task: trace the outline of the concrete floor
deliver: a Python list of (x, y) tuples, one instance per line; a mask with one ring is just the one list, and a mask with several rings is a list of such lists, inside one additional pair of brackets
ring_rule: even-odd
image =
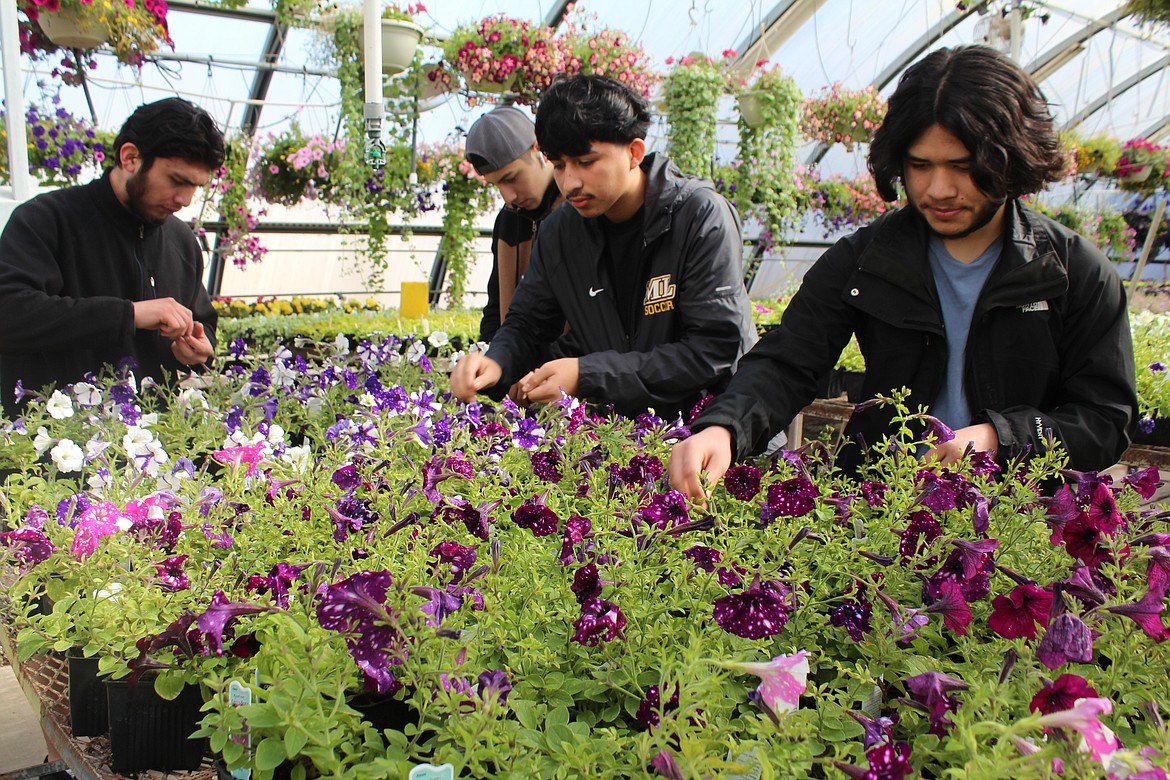
[(41, 764), (46, 756), (46, 746), (36, 715), (14, 676), (11, 667), (4, 665), (0, 670), (0, 775)]

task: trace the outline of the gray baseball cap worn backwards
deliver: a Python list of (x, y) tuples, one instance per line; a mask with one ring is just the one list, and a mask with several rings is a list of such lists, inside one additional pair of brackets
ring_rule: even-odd
[(535, 130), (533, 121), (522, 111), (512, 106), (500, 106), (486, 113), (475, 122), (468, 132), (465, 145), (465, 156), (481, 176), (492, 173), (508, 165), (519, 157), (535, 143)]

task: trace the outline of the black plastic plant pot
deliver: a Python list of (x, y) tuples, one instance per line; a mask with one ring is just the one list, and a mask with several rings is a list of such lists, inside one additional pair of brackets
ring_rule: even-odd
[(197, 687), (188, 686), (172, 701), (164, 700), (154, 691), (152, 679), (144, 678), (133, 682), (126, 680), (107, 680), (108, 708), (113, 771), (120, 774), (152, 770), (164, 771), (193, 770), (200, 766), (207, 747), (206, 740), (188, 738), (199, 726), (202, 698)]
[(106, 688), (103, 680), (98, 673), (98, 657), (86, 658), (77, 649), (69, 651), (68, 660), (70, 720), (73, 737), (94, 737), (104, 735), (108, 728)]
[(408, 723), (417, 725), (419, 721), (418, 712), (408, 702), (387, 696), (370, 693), (362, 693), (348, 697), (347, 703), (361, 714), (363, 720), (380, 732), (389, 729), (401, 732)]

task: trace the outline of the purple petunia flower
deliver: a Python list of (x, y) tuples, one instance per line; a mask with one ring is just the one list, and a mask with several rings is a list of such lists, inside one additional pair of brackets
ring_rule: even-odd
[(749, 501), (757, 495), (760, 489), (761, 481), (761, 472), (756, 466), (746, 465), (731, 466), (724, 475), (724, 484), (729, 494), (742, 501)]
[(540, 503), (529, 502), (518, 507), (513, 514), (512, 518), (517, 527), (530, 529), (535, 537), (541, 537), (553, 534), (558, 531), (559, 519), (553, 510)]
[(637, 518), (647, 524), (663, 530), (669, 530), (689, 521), (689, 514), (687, 509), (685, 496), (677, 491), (672, 490), (654, 495), (647, 506), (641, 507), (637, 512)]
[(451, 524), (462, 523), (470, 534), (482, 540), (487, 540), (489, 535), (488, 523), (490, 519), (486, 513), (469, 502), (462, 499), (454, 498), (447, 499), (440, 512), (444, 521)]
[(854, 598), (844, 601), (830, 616), (830, 624), (839, 627), (844, 627), (852, 640), (860, 643), (870, 630), (870, 623), (872, 615), (872, 606), (862, 593), (858, 593)]
[(657, 482), (662, 476), (664, 469), (662, 462), (656, 456), (641, 454), (633, 455), (627, 467), (619, 467), (615, 464), (611, 464), (610, 483), (614, 485), (635, 486), (650, 486)]
[(692, 560), (697, 568), (712, 574), (716, 570), (716, 565), (722, 561), (722, 553), (717, 549), (701, 545), (694, 545), (683, 552), (684, 556)]
[(651, 761), (652, 768), (660, 775), (668, 780), (685, 780), (685, 776), (677, 762), (669, 750), (661, 749)]
[(56, 549), (53, 543), (40, 529), (26, 527), (0, 533), (0, 544), (11, 549), (14, 557), (18, 563), (22, 573), (28, 571), (40, 563), (48, 559)]
[(656, 685), (652, 685), (647, 688), (646, 696), (642, 698), (634, 718), (647, 730), (652, 730), (660, 725), (662, 715), (678, 710), (680, 689), (679, 684), (675, 682), (674, 691), (670, 699), (663, 705), (661, 701), (660, 688)]
[[(919, 556), (936, 540), (941, 536), (942, 530), (938, 521), (931, 512), (921, 510), (910, 513), (910, 521), (901, 535), (901, 540), (899, 546), (899, 552), (903, 559)], [(922, 562), (922, 566), (929, 565), (931, 560)]]
[(905, 679), (906, 688), (913, 702), (923, 707), (930, 717), (929, 733), (941, 737), (945, 737), (954, 724), (946, 717), (948, 713), (957, 710), (959, 703), (958, 699), (948, 694), (957, 691), (965, 690), (971, 687), (967, 683), (945, 674), (936, 672), (927, 672)]
[(502, 705), (506, 703), (508, 693), (513, 689), (505, 671), (501, 669), (481, 672), (478, 676), (478, 683), (476, 687), (476, 691), (482, 701), (486, 703), (498, 703)]
[(189, 579), (183, 567), (184, 562), (190, 557), (186, 555), (180, 555), (167, 558), (157, 566), (157, 580), (161, 589), (167, 592), (175, 592), (188, 589), (190, 584)]
[(301, 573), (309, 564), (302, 564), (291, 565), (283, 562), (279, 562), (271, 568), (267, 577), (262, 577), (254, 575), (247, 580), (246, 590), (262, 595), (271, 592), (277, 606), (283, 609), (287, 609), (289, 605), (289, 594), (292, 584), (299, 578)]
[(431, 564), (428, 571), (433, 577), (440, 565), (450, 565), (450, 584), (457, 584), (466, 572), (476, 563), (477, 553), (475, 549), (461, 545), (455, 542), (447, 541), (439, 544), (430, 551), (429, 555), (435, 559)]
[(863, 746), (866, 750), (876, 744), (888, 743), (892, 741), (892, 729), (900, 719), (898, 713), (888, 717), (882, 716), (873, 719), (862, 713), (854, 711), (849, 711), (849, 715), (864, 728)]
[(1092, 661), (1093, 649), (1091, 632), (1087, 625), (1076, 615), (1067, 612), (1059, 615), (1050, 621), (1047, 630), (1036, 651), (1036, 657), (1050, 669), (1055, 669), (1070, 661), (1084, 663)]
[(346, 491), (351, 491), (355, 489), (360, 485), (362, 480), (355, 464), (350, 463), (335, 470), (330, 480), (340, 488)]
[(381, 694), (391, 693), (402, 687), (388, 667), (393, 664), (401, 664), (404, 651), (404, 641), (385, 605), (387, 591), (392, 583), (391, 575), (385, 571), (378, 572), (362, 571), (340, 582), (327, 586), (318, 598), (317, 609), (318, 621), (323, 628), (344, 633), (351, 656), (366, 676), (366, 684)]
[(1156, 467), (1151, 466), (1122, 478), (1122, 482), (1136, 490), (1144, 501), (1148, 501), (1162, 484), (1159, 471)]
[(769, 486), (765, 503), (761, 512), (761, 527), (765, 527), (774, 520), (781, 517), (801, 517), (807, 515), (815, 506), (815, 498), (821, 495), (818, 487), (810, 480), (805, 477), (795, 477)]
[(862, 482), (861, 489), (862, 495), (870, 506), (876, 508), (884, 505), (884, 496), (890, 487), (885, 483), (871, 481), (866, 481)]
[(1161, 616), (1164, 609), (1165, 592), (1160, 589), (1150, 589), (1138, 602), (1131, 602), (1105, 607), (1108, 612), (1130, 618), (1149, 636), (1159, 643), (1170, 637), (1170, 633), (1164, 625)]
[(538, 478), (551, 483), (556, 483), (561, 480), (562, 474), (560, 470), (561, 458), (556, 452), (549, 450), (544, 450), (531, 453), (530, 458), (534, 473)]
[(344, 498), (337, 501), (336, 508), (327, 504), (325, 508), (334, 523), (334, 539), (338, 542), (344, 542), (350, 534), (362, 531), (364, 527), (377, 521), (380, 517), (380, 513), (374, 510), (369, 499)]
[(213, 654), (223, 656), (223, 636), (230, 629), (230, 625), (240, 616), (260, 613), (269, 611), (268, 607), (246, 602), (231, 602), (222, 590), (216, 589), (206, 610), (196, 618), (196, 623), (200, 631), (205, 635), (209, 651)]
[(566, 520), (562, 547), (559, 561), (566, 566), (573, 560), (574, 547), (582, 543), (591, 531), (591, 522), (588, 518), (578, 515), (572, 515)]
[(796, 598), (790, 587), (779, 581), (762, 581), (757, 577), (748, 588), (740, 593), (721, 597), (714, 602), (714, 617), (719, 626), (730, 633), (749, 639), (759, 639), (778, 634), (783, 628), (796, 605)]
[(611, 641), (622, 636), (622, 629), (627, 622), (620, 608), (612, 602), (592, 597), (582, 604), (582, 614), (574, 624), (575, 631), (571, 640), (586, 646), (594, 647), (604, 641)]
[(425, 624), (436, 628), (440, 626), (445, 618), (462, 607), (463, 599), (459, 596), (438, 588), (427, 586), (415, 586), (411, 588), (411, 592), (427, 599), (420, 607), (421, 612), (428, 616), (424, 621)]
[(584, 604), (587, 600), (599, 597), (602, 590), (602, 584), (597, 567), (594, 561), (576, 570), (571, 590), (576, 596), (578, 602)]
[(512, 440), (515, 446), (530, 450), (536, 450), (542, 443), (546, 434), (545, 430), (534, 418), (525, 417), (516, 421), (511, 428)]

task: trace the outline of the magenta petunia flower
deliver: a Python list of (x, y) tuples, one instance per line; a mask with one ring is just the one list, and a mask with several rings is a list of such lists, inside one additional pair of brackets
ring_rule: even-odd
[(1062, 592), (1076, 598), (1088, 608), (1098, 607), (1106, 602), (1108, 595), (1114, 593), (1115, 589), (1112, 585), (1097, 569), (1086, 566), (1080, 566), (1075, 569), (1072, 576), (1060, 583)]
[(1091, 631), (1080, 618), (1070, 613), (1064, 613), (1051, 620), (1045, 634), (1037, 648), (1036, 657), (1050, 669), (1056, 669), (1068, 662), (1086, 663), (1092, 660), (1093, 650)]
[(1108, 612), (1131, 618), (1149, 636), (1159, 643), (1170, 637), (1166, 627), (1163, 623), (1161, 615), (1164, 609), (1165, 591), (1161, 590), (1150, 590), (1138, 601), (1105, 607)]
[(1156, 467), (1150, 466), (1145, 469), (1126, 476), (1122, 481), (1137, 491), (1143, 500), (1148, 501), (1162, 484), (1159, 471)]
[(101, 539), (113, 535), (122, 527), (129, 529), (131, 522), (123, 514), (115, 503), (107, 501), (87, 507), (81, 514), (76, 525), (76, 533), (71, 548), (71, 553), (79, 561), (89, 557), (95, 552)]
[(232, 466), (235, 470), (243, 465), (247, 465), (246, 476), (251, 476), (257, 471), (257, 465), (262, 461), (264, 450), (270, 446), (266, 441), (260, 441), (253, 444), (231, 447), (211, 452), (211, 457), (221, 464)]
[(1113, 536), (1123, 521), (1112, 492), (1108, 486), (1098, 482), (1094, 489), (1087, 508), (1087, 512), (1090, 524), (1102, 533), (1108, 536)]
[(291, 565), (284, 562), (279, 562), (270, 569), (267, 577), (255, 575), (249, 577), (246, 586), (247, 590), (261, 595), (271, 593), (277, 606), (283, 609), (287, 609), (289, 605), (289, 593), (293, 583), (299, 578), (302, 571), (307, 568), (309, 564), (301, 564)]
[(1103, 714), (1111, 714), (1112, 704), (1108, 698), (1083, 698), (1077, 700), (1071, 708), (1043, 715), (1037, 720), (1037, 724), (1044, 728), (1068, 728), (1077, 732), (1082, 738), (1082, 750), (1089, 753), (1092, 759), (1105, 763), (1111, 755), (1120, 748), (1120, 744), (1112, 732), (1098, 718)]
[(1170, 546), (1158, 545), (1149, 548), (1144, 554), (1150, 559), (1146, 572), (1148, 588), (1152, 591), (1157, 590), (1164, 592), (1170, 591)]
[(795, 595), (787, 585), (778, 581), (762, 581), (757, 577), (748, 588), (740, 593), (721, 597), (714, 602), (714, 617), (720, 627), (732, 634), (749, 639), (760, 639), (780, 633), (796, 605)]
[(811, 512), (815, 506), (815, 498), (820, 496), (820, 490), (813, 482), (805, 477), (795, 477), (769, 486), (765, 503), (761, 512), (761, 525), (765, 527), (774, 520), (781, 517), (802, 517)]
[(929, 613), (942, 615), (946, 627), (960, 635), (966, 635), (968, 626), (973, 618), (961, 586), (953, 581), (947, 581), (940, 585), (938, 595), (924, 611)]
[(760, 489), (761, 473), (757, 467), (745, 464), (733, 466), (727, 470), (724, 476), (724, 484), (729, 494), (742, 501), (749, 501), (757, 495)]
[(244, 602), (231, 602), (222, 590), (216, 589), (206, 610), (196, 618), (196, 623), (200, 631), (205, 635), (208, 648), (212, 654), (223, 655), (223, 640), (232, 623), (240, 616), (267, 612), (270, 608), (256, 604)]
[(632, 457), (627, 467), (617, 467), (615, 463), (611, 467), (610, 479), (611, 484), (629, 486), (650, 486), (657, 482), (662, 476), (664, 469), (662, 462), (656, 456), (641, 454), (637, 454)]
[(553, 510), (541, 503), (528, 502), (517, 508), (511, 517), (518, 528), (530, 529), (535, 537), (541, 537), (554, 534), (558, 531), (559, 519)]
[(934, 672), (928, 672), (905, 679), (905, 684), (912, 701), (922, 707), (929, 714), (930, 720), (929, 733), (941, 737), (945, 736), (954, 724), (946, 717), (948, 713), (957, 710), (959, 703), (958, 699), (948, 694), (954, 692), (969, 689), (969, 685), (961, 680), (942, 673)]
[(1035, 639), (1038, 625), (1047, 625), (1053, 599), (1051, 592), (1033, 585), (1022, 584), (1017, 586), (1007, 595), (997, 595), (992, 602), (992, 613), (988, 619), (989, 627), (997, 634), (1006, 639), (1025, 638), (1030, 640)]
[(1062, 541), (1069, 555), (1086, 566), (1095, 568), (1112, 559), (1112, 555), (1103, 540), (1103, 534), (1086, 513), (1080, 512), (1070, 521), (1064, 525), (1060, 532), (1060, 541), (1053, 537), (1054, 544)]
[(594, 647), (604, 641), (611, 641), (622, 636), (622, 630), (627, 622), (620, 608), (612, 602), (592, 597), (582, 604), (582, 614), (574, 624), (575, 630), (572, 640), (586, 646)]
[(678, 764), (669, 750), (663, 749), (651, 760), (651, 765), (657, 773), (668, 780), (685, 780), (685, 776)]
[(1072, 708), (1078, 699), (1097, 697), (1097, 691), (1084, 678), (1074, 674), (1065, 673), (1059, 676), (1054, 683), (1045, 686), (1034, 696), (1029, 705), (1030, 711), (1046, 714)]
[(574, 559), (574, 547), (583, 543), (586, 537), (591, 531), (591, 522), (588, 518), (578, 515), (573, 515), (566, 519), (561, 552), (558, 560), (565, 566), (569, 565)]

